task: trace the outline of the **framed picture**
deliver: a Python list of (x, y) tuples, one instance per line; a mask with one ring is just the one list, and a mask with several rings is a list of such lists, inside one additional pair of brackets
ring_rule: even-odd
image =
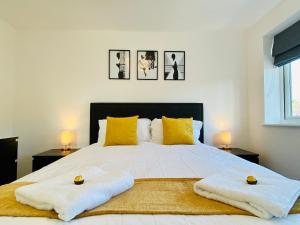
[(138, 50), (137, 53), (137, 79), (140, 80), (158, 80), (158, 51), (146, 50)]
[(164, 80), (185, 80), (185, 51), (164, 51)]
[(130, 50), (109, 50), (109, 79), (113, 79), (128, 80), (130, 79)]

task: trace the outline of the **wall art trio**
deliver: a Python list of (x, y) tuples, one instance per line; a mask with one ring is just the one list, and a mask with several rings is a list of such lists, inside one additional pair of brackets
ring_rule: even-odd
[[(137, 80), (158, 80), (158, 51), (148, 50), (137, 50)], [(130, 80), (130, 50), (109, 50), (109, 79), (126, 80)], [(164, 51), (164, 70), (163, 74), (164, 76), (164, 80), (185, 80), (185, 51)]]

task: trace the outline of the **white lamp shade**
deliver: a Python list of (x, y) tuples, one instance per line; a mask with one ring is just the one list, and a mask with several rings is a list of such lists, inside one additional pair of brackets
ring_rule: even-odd
[(64, 146), (70, 145), (73, 142), (74, 138), (74, 133), (71, 131), (65, 130), (61, 132), (60, 139), (61, 144)]
[(220, 133), (222, 134), (220, 136), (221, 142), (221, 144), (226, 145), (230, 145), (232, 140), (231, 134), (232, 133), (228, 131), (224, 131)]

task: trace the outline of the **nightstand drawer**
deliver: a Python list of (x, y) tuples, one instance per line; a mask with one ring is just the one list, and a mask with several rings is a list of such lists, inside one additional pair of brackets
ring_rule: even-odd
[(60, 149), (52, 149), (35, 155), (32, 158), (32, 171), (35, 171), (41, 169), (41, 168), (50, 164), (68, 155), (73, 153), (79, 149), (71, 149), (67, 151), (64, 151)]
[(259, 160), (258, 156), (254, 156), (242, 155), (236, 155), (239, 156), (241, 158), (242, 158), (253, 163), (259, 164)]
[(220, 148), (223, 150), (229, 153), (233, 154), (237, 156), (253, 163), (259, 164), (259, 154), (255, 153), (239, 148), (232, 148), (226, 149)]
[(33, 157), (32, 171), (35, 171), (41, 169), (41, 168), (50, 164), (58, 160), (63, 157), (57, 157), (53, 156), (49, 157), (42, 156), (38, 157)]
[(5, 160), (5, 161), (2, 162), (0, 166), (0, 184), (6, 184), (15, 181), (17, 178), (17, 160), (13, 158), (8, 159), (7, 157)]

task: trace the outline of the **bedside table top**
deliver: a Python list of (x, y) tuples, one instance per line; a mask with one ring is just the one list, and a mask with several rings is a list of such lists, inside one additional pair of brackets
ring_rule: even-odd
[(3, 143), (12, 142), (18, 141), (18, 137), (0, 137), (0, 143), (5, 142)]
[(80, 149), (78, 148), (73, 148), (67, 151), (63, 151), (62, 149), (53, 149), (40, 153), (33, 155), (33, 157), (39, 156), (37, 157), (44, 156), (57, 156), (55, 157), (59, 156), (63, 156), (62, 157), (70, 154), (75, 152)]
[(223, 149), (222, 150), (233, 154), (239, 156), (254, 156), (258, 157), (259, 155), (259, 154), (244, 150), (240, 148), (231, 148), (227, 150)]

